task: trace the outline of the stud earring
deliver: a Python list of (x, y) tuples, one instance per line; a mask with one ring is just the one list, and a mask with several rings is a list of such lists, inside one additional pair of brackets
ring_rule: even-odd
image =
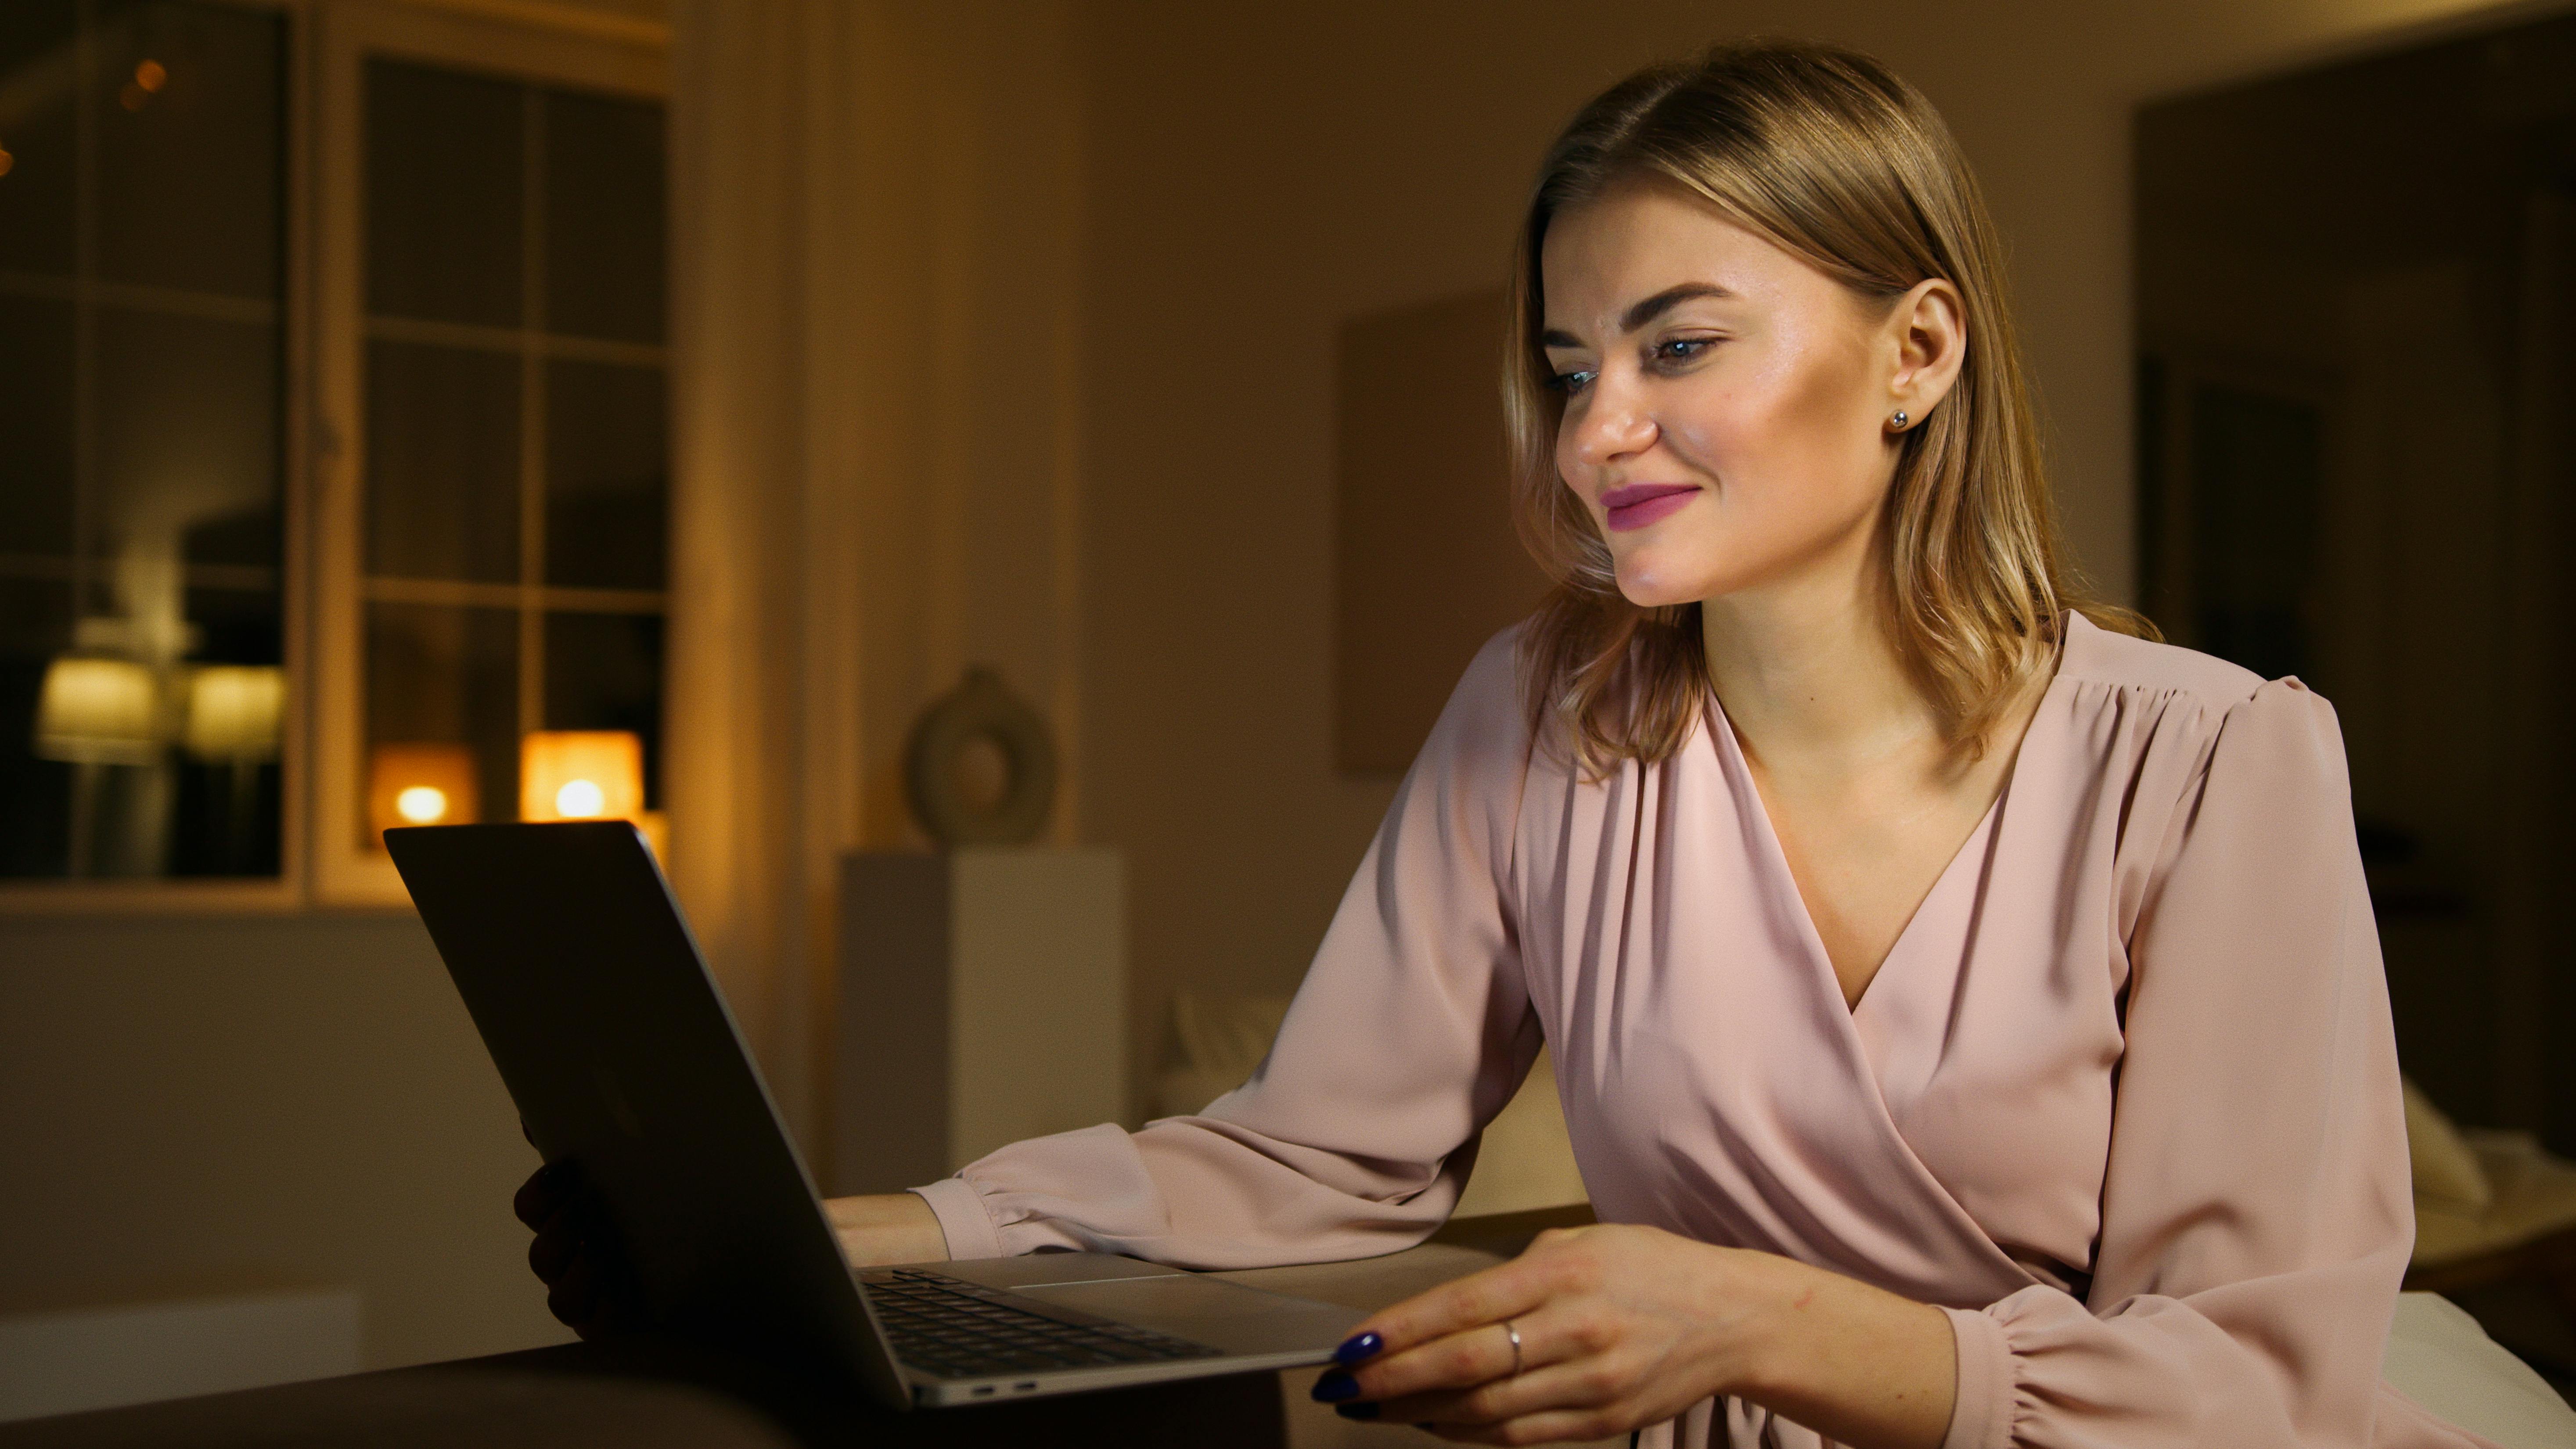
[(1909, 414), (1901, 410), (1894, 413), (1891, 421), (1894, 428), (1901, 431), (1909, 424)]

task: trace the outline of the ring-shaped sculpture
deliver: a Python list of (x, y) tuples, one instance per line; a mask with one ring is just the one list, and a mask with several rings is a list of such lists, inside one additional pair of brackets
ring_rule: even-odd
[[(990, 668), (973, 667), (956, 690), (932, 703), (916, 722), (907, 745), (905, 771), (908, 798), (922, 827), (943, 849), (964, 845), (1018, 845), (1037, 839), (1047, 824), (1056, 786), (1057, 761), (1047, 720), (1035, 709), (1010, 691)], [(986, 804), (968, 798), (959, 775), (964, 752), (978, 739), (990, 742), (1006, 761), (1006, 783), (998, 798)]]

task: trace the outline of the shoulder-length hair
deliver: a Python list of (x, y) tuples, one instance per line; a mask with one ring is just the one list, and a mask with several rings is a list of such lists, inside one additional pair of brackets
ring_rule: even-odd
[(2071, 608), (2118, 632), (2153, 635), (2143, 618), (2083, 596), (2057, 535), (2021, 353), (2005, 301), (1999, 244), (1973, 175), (1935, 108), (1875, 59), (1824, 44), (1766, 41), (1717, 47), (1692, 62), (1653, 67), (1615, 85), (1578, 114), (1545, 156), (1518, 240), (1504, 385), (1517, 528), (1554, 585), (1522, 639), (1531, 723), (1545, 737), (1555, 725), (1579, 766), (1596, 774), (1629, 757), (1651, 763), (1677, 751), (1703, 716), (1709, 688), (1697, 604), (1640, 608), (1620, 595), (1609, 551), (1584, 505), (1557, 475), (1554, 453), (1564, 403), (1538, 339), (1546, 324), (1540, 253), (1552, 218), (1624, 181), (1672, 181), (1870, 301), (1889, 305), (1925, 279), (1947, 279), (1962, 299), (1965, 365), (1946, 398), (1905, 435), (1887, 506), (1886, 629), (1940, 715), (1953, 749), (1973, 759), (2022, 682), (2052, 657), (2061, 615)]

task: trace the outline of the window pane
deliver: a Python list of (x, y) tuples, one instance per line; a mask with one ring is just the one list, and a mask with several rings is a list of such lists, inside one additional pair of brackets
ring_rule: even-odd
[(662, 107), (644, 102), (548, 91), (545, 96), (546, 235), (545, 239), (546, 329), (556, 333), (657, 343), (664, 336), (664, 148)]
[(0, 92), (13, 100), (10, 113), (0, 114), (0, 147), (9, 157), (7, 170), (0, 173), (0, 269), (67, 275), (74, 270), (76, 181), (75, 177), (74, 98), (77, 85), (74, 0), (10, 0), (0, 6)]
[(47, 665), (72, 642), (71, 588), (68, 581), (0, 576), (0, 877), (59, 877), (68, 874), (73, 765), (38, 757), (33, 751), (38, 701)]
[[(0, 440), (0, 500), (0, 554), (28, 554), (67, 558), (74, 552), (73, 311), (70, 302), (0, 295)], [(0, 216), (0, 238), (8, 235), (8, 221)], [(0, 195), (10, 181), (0, 177)]]
[(659, 615), (552, 613), (546, 617), (546, 671), (545, 728), (563, 730), (623, 730), (639, 735), (643, 743), (647, 808), (658, 808), (664, 621)]
[(514, 84), (377, 59), (367, 66), (367, 310), (377, 315), (515, 327), (522, 321), (522, 245), (523, 90)]
[(471, 751), (482, 820), (505, 821), (516, 818), (518, 759), (518, 616), (511, 610), (378, 602), (368, 605), (366, 637), (366, 735), (371, 759), (381, 747), (422, 744), (461, 745)]
[(511, 355), (378, 340), (367, 349), (366, 571), (373, 575), (513, 583), (519, 579), (520, 363)]
[(567, 586), (660, 589), (665, 586), (667, 542), (667, 439), (664, 373), (659, 369), (579, 362), (554, 362), (548, 368), (546, 576), (548, 583)]
[(99, 269), (110, 280), (267, 299), (280, 293), (282, 152), (281, 84), (285, 22), (279, 15), (215, 5), (159, 3), (132, 9), (100, 28), (95, 52), (101, 70), (92, 90), (99, 149)]
[[(276, 528), (280, 500), (278, 340), (274, 327), (101, 307), (98, 317), (97, 490), (103, 513), (96, 547), (102, 589), (85, 602), (90, 609), (139, 621), (148, 631), (181, 617), (180, 573), (192, 536), (233, 532), (233, 562), (273, 570), (281, 550)], [(255, 541), (242, 535), (265, 529)]]

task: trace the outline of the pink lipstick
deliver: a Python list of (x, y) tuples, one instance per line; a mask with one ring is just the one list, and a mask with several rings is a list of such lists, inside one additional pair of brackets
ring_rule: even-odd
[(1614, 531), (1628, 531), (1647, 526), (1679, 510), (1700, 490), (1690, 485), (1635, 484), (1609, 490), (1601, 495), (1600, 501), (1607, 513), (1607, 526)]

